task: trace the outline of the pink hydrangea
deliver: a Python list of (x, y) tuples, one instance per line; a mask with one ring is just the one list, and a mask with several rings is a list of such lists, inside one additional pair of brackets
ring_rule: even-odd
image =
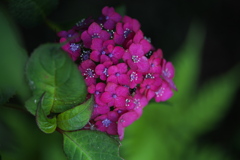
[(96, 21), (90, 18), (82, 20), (75, 26), (68, 31), (62, 31), (58, 33), (60, 40), (63, 44), (62, 49), (67, 52), (72, 59), (76, 62), (88, 88), (88, 93), (94, 95), (94, 102), (93, 112), (90, 121), (83, 129), (95, 129), (113, 135), (118, 135), (121, 141), (124, 137), (124, 129), (142, 116), (143, 112), (143, 108), (146, 107), (150, 100), (155, 99), (156, 102), (166, 101), (173, 96), (173, 90), (177, 90), (173, 80), (175, 71), (172, 63), (165, 60), (161, 49), (156, 49), (140, 29), (140, 23), (135, 19), (128, 16), (121, 17), (119, 13), (115, 12), (114, 7), (103, 7), (102, 14)]

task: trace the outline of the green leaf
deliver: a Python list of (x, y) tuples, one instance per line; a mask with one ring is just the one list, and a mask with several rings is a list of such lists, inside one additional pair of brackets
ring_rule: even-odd
[(38, 106), (36, 114), (36, 119), (38, 126), (42, 131), (46, 133), (50, 133), (54, 132), (57, 126), (56, 117), (56, 116), (49, 118), (48, 119), (48, 115), (50, 115), (50, 110), (48, 110), (49, 108), (44, 109), (42, 106), (44, 99), (45, 93), (43, 93), (43, 94), (39, 102), (38, 101)]
[(91, 116), (92, 112), (94, 101), (92, 96), (91, 98), (87, 100), (87, 101), (82, 104), (77, 106), (62, 113), (57, 116), (57, 123), (59, 128), (65, 131), (71, 131), (80, 129), (84, 127), (88, 122)]
[(79, 71), (77, 67), (66, 53), (62, 51), (59, 44), (45, 44), (36, 49), (29, 60), (26, 69), (27, 77), (29, 81), (30, 86), (33, 92), (33, 96), (25, 103), (26, 107), (32, 114), (36, 114), (37, 104), (42, 94), (45, 93), (44, 100), (42, 105), (44, 109), (46, 108), (50, 109), (52, 113), (60, 113), (80, 104), (85, 101), (87, 92), (84, 80)]
[(67, 155), (68, 159), (73, 160), (77, 160), (75, 159), (82, 160), (122, 160), (122, 159), (119, 155), (119, 149), (120, 143), (114, 139), (109, 137), (108, 135), (102, 132), (97, 131), (81, 130), (83, 131), (69, 132), (65, 132), (63, 133), (64, 141), (63, 145), (65, 154)]
[(0, 74), (0, 105), (7, 102), (9, 98), (11, 98), (15, 93), (19, 97), (22, 102), (24, 102), (30, 95), (30, 91), (28, 86), (25, 80), (24, 74), (24, 70), (26, 62), (28, 57), (26, 52), (21, 46), (21, 42), (16, 28), (15, 25), (10, 18), (5, 10), (0, 5), (0, 19), (1, 23), (0, 28), (1, 32), (0, 41), (1, 54), (0, 52), (0, 69), (1, 67)]
[(195, 94), (200, 70), (201, 55), (204, 41), (205, 37), (205, 30), (201, 23), (194, 21), (191, 25), (189, 29), (188, 35), (185, 42), (178, 52), (177, 51), (176, 55), (172, 61), (176, 69), (174, 81), (178, 89), (179, 93), (177, 91), (175, 94), (171, 99), (170, 102), (174, 102), (172, 104), (176, 105), (176, 107), (180, 105), (185, 105), (185, 102), (189, 102), (190, 97)]
[(23, 25), (27, 27), (32, 27), (36, 25), (40, 22), (44, 20), (45, 16), (51, 12), (58, 4), (58, 0), (9, 0), (8, 3), (9, 9), (11, 13), (16, 20), (17, 20)]
[(181, 122), (195, 133), (200, 134), (203, 132), (206, 132), (206, 130), (211, 129), (214, 124), (221, 118), (223, 117), (231, 104), (232, 100), (235, 98), (234, 96), (238, 89), (240, 85), (238, 78), (238, 76), (240, 68), (240, 64), (236, 66), (228, 72), (205, 83), (201, 88), (199, 92), (194, 100), (194, 102), (185, 112), (182, 116), (183, 120), (183, 122)]

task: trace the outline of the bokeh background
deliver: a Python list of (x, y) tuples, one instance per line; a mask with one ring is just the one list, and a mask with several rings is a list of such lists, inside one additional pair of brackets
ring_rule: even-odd
[[(239, 118), (240, 76), (240, 22), (240, 6), (236, 0), (198, 0), (194, 1), (178, 0), (116, 0), (89, 0), (85, 1), (79, 0), (6, 0), (0, 2), (0, 86), (1, 90), (0, 96), (4, 96), (3, 91), (9, 93), (17, 93), (19, 97), (13, 96), (9, 102), (21, 105), (28, 96), (30, 92), (24, 88), (24, 84), (21, 67), (35, 48), (44, 43), (57, 42), (56, 31), (69, 29), (78, 21), (89, 16), (96, 17), (101, 14), (101, 9), (105, 6), (113, 6), (122, 14), (126, 14), (139, 20), (142, 29), (146, 36), (150, 37), (154, 46), (162, 49), (166, 59), (173, 62), (176, 72), (175, 80), (178, 90), (169, 101), (162, 103), (151, 102), (144, 110), (143, 116), (126, 129), (126, 134), (120, 149), (121, 156), (127, 160), (236, 160), (240, 160), (240, 122)], [(62, 139), (60, 134), (56, 133), (48, 135), (43, 133), (38, 129), (33, 116), (25, 112), (20, 108), (14, 109), (9, 105), (0, 106), (0, 159), (5, 160), (26, 160), (30, 159), (43, 160), (57, 159), (62, 160), (66, 159), (62, 151)]]

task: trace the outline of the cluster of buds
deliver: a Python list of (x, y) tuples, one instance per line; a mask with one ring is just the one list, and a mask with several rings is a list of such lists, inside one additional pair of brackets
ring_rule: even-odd
[(76, 24), (73, 28), (68, 31), (62, 31), (58, 33), (61, 42), (65, 42), (61, 49), (66, 51), (75, 63), (77, 64), (80, 71), (85, 80), (89, 93), (94, 95), (94, 109), (89, 124), (85, 126), (85, 129), (95, 129), (113, 135), (119, 135), (119, 139), (122, 140), (124, 135), (124, 128), (130, 125), (142, 115), (143, 109), (152, 98), (157, 102), (166, 101), (173, 95), (173, 89), (177, 90), (172, 79), (174, 76), (174, 68), (171, 62), (167, 62), (163, 57), (161, 49), (155, 49), (151, 43), (150, 39), (145, 37), (141, 29), (139, 21), (128, 16), (123, 17), (111, 7), (103, 7), (102, 14), (96, 21), (90, 18), (84, 19)]

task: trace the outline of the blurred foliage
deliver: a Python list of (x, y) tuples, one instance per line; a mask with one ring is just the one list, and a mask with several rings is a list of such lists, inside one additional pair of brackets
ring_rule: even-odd
[(10, 12), (15, 19), (24, 26), (27, 27), (32, 27), (37, 25), (43, 21), (49, 13), (53, 11), (57, 6), (58, 4), (58, 0), (9, 0), (8, 3), (8, 7)]
[(1, 21), (0, 29), (1, 33), (0, 40), (1, 55), (0, 60), (0, 69), (1, 67), (0, 76), (0, 105), (4, 103), (15, 93), (18, 95), (22, 102), (24, 102), (30, 95), (30, 93), (27, 85), (25, 80), (24, 73), (25, 64), (27, 60), (27, 55), (26, 51), (22, 48), (21, 42), (17, 29), (16, 29), (14, 24), (10, 18), (7, 15), (4, 9), (0, 5), (0, 23)]
[(174, 80), (179, 91), (167, 102), (169, 103), (160, 104), (152, 102), (144, 109), (144, 113), (140, 120), (139, 120), (126, 129), (126, 134), (124, 142), (123, 140), (122, 151), (123, 157), (129, 160), (161, 159), (168, 160), (194, 159), (223, 160), (228, 159), (220, 149), (212, 147), (201, 148), (199, 151), (195, 146), (198, 136), (206, 132), (215, 125), (224, 116), (230, 105), (239, 86), (239, 82), (237, 78), (240, 65), (237, 66), (228, 72), (223, 74), (222, 76), (216, 77), (208, 81), (203, 86), (198, 86), (198, 80), (200, 68), (200, 62), (201, 52), (204, 40), (204, 36), (205, 32), (200, 23), (194, 22), (190, 29), (188, 37), (185, 43), (173, 60), (176, 70), (176, 75)]

